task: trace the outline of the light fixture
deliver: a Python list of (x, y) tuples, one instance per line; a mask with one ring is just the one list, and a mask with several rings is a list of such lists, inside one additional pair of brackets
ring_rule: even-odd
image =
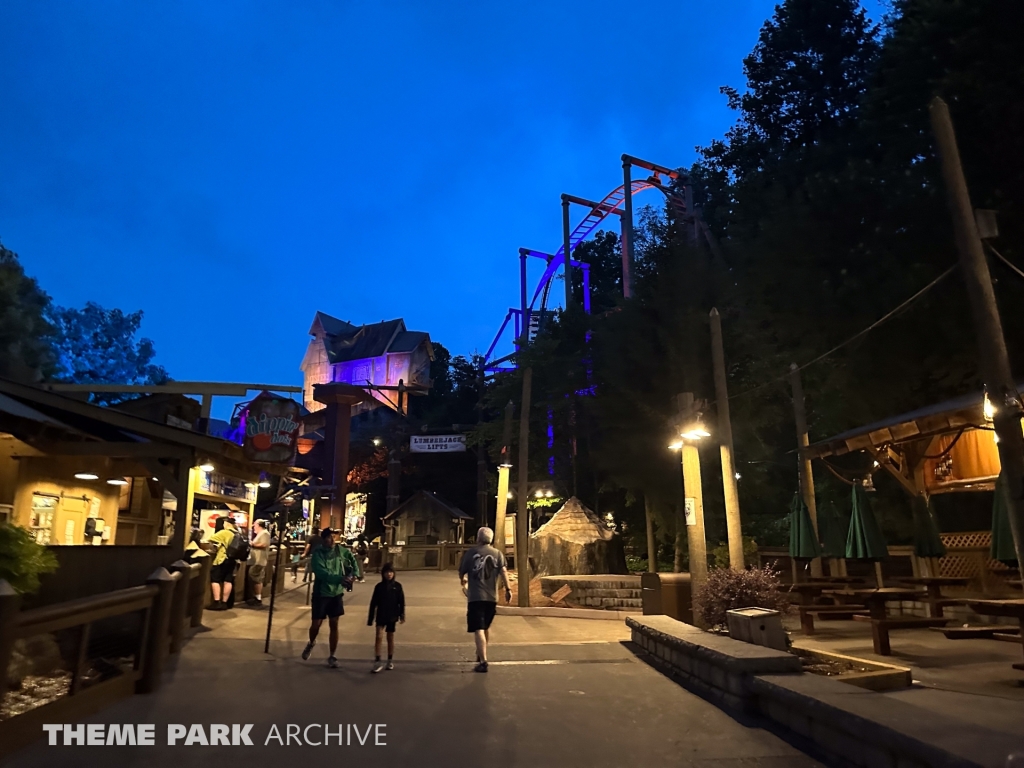
[(198, 468), (202, 471), (206, 472), (210, 472), (214, 471), (215, 467), (212, 463), (208, 461), (204, 461), (204, 463), (200, 464)]
[(159, 478), (155, 477), (152, 477), (151, 480), (155, 482), (159, 482)]
[(380, 446), (382, 442), (381, 438), (377, 437), (373, 438), (372, 442), (374, 446)]
[(710, 436), (709, 432), (701, 426), (696, 426), (682, 433), (681, 436), (685, 440), (695, 441)]
[(873, 466), (874, 468), (878, 468), (880, 465), (878, 461), (876, 460), (874, 461), (873, 462)]
[(548, 490), (545, 494), (546, 497), (550, 498), (554, 495), (552, 491)]
[(737, 480), (741, 479), (741, 474), (738, 472), (737, 471), (734, 475), (735, 479)]
[(269, 481), (265, 480), (261, 480), (257, 485), (261, 488), (267, 488), (271, 487), (271, 483)]
[(99, 475), (89, 472), (81, 472), (74, 475), (75, 479), (90, 481), (97, 480)]
[(538, 498), (542, 498), (543, 496), (543, 491), (539, 490), (535, 492), (535, 497)]
[(994, 420), (995, 409), (986, 392), (984, 396), (983, 409), (983, 414), (986, 421), (990, 422)]
[(682, 448), (683, 444), (681, 441), (677, 441), (670, 444), (668, 447), (669, 450), (678, 450)]
[(256, 484), (251, 482), (247, 482), (244, 484), (246, 488), (251, 489), (256, 487)]
[(128, 480), (121, 478), (110, 478), (106, 480), (106, 484), (117, 486), (124, 486), (128, 485)]
[(509, 492), (507, 492), (506, 497), (507, 499), (511, 499), (513, 498), (513, 494), (510, 490)]

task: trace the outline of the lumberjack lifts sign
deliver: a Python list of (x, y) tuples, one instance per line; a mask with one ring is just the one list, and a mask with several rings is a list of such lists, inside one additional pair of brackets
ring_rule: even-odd
[(410, 436), (410, 452), (417, 453), (433, 453), (466, 452), (465, 435), (438, 435), (436, 436)]

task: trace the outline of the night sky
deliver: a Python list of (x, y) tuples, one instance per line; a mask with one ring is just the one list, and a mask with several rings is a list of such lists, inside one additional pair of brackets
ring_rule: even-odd
[[(734, 119), (717, 87), (742, 84), (741, 67), (774, 3), (769, 0), (517, 3), (443, 2), (49, 2), (6, 0), (1, 4), (0, 237), (60, 305), (80, 306), (87, 301), (146, 313), (142, 332), (156, 342), (159, 361), (176, 379), (300, 383), (299, 366), (313, 313), (318, 309), (358, 324), (399, 317), (459, 354), (486, 350), (508, 307), (518, 305), (518, 247), (554, 252), (561, 240), (560, 192), (599, 199), (621, 182), (622, 152), (674, 167), (693, 163), (696, 146), (721, 136)], [(653, 191), (636, 204), (660, 202)]]

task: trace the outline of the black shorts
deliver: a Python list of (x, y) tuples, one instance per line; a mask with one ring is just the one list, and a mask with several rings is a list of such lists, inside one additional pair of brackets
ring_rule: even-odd
[(233, 581), (237, 564), (235, 560), (229, 558), (217, 565), (212, 566), (211, 571), (211, 583), (221, 583)]
[(482, 630), (488, 630), (496, 613), (497, 603), (488, 601), (472, 601), (467, 604), (467, 631), (471, 633)]
[(396, 630), (396, 623), (397, 622), (393, 621), (389, 623), (377, 623), (376, 626), (379, 629), (383, 629), (387, 633), (394, 633)]
[(311, 599), (312, 611), (312, 620), (322, 620), (326, 618), (334, 619), (344, 614), (343, 599), (341, 595), (333, 596), (325, 596), (313, 595)]

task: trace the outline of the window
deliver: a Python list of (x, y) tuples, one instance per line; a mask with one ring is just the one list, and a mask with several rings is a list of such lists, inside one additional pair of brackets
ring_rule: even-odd
[(423, 536), (428, 535), (429, 531), (429, 521), (421, 520), (416, 520), (414, 523), (414, 535), (419, 536)]

